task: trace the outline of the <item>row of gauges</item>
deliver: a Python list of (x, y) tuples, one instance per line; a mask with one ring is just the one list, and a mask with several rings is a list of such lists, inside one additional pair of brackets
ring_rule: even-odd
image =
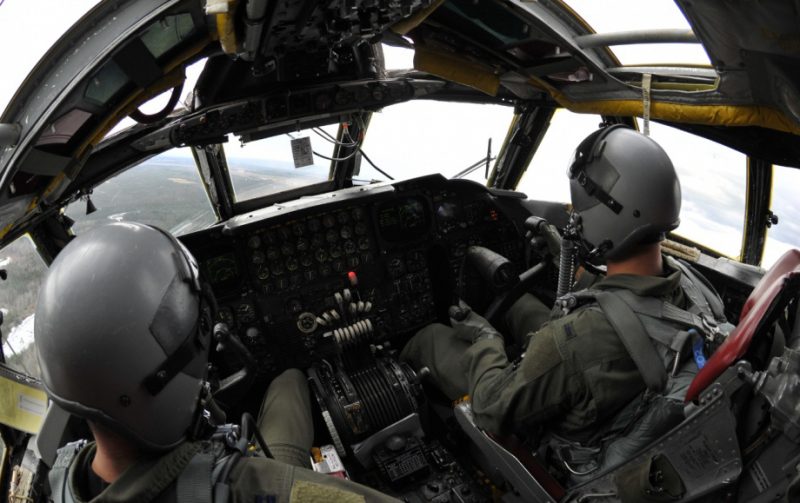
[(329, 250), (330, 257), (337, 258), (345, 254), (350, 255), (359, 250), (367, 250), (372, 246), (369, 238), (363, 235), (353, 239), (334, 239), (330, 240), (312, 239), (310, 243), (302, 238), (295, 243), (286, 242), (278, 246), (270, 246), (265, 249), (254, 249), (250, 255), (251, 264), (256, 265), (277, 261), (284, 257), (295, 257), (299, 254), (308, 253), (314, 256), (318, 262), (325, 262), (327, 258), (325, 250)]
[(221, 307), (218, 312), (218, 316), (219, 320), (226, 323), (231, 327), (235, 327), (237, 321), (239, 325), (244, 325), (252, 323), (256, 321), (256, 314), (255, 307), (251, 304), (246, 302), (242, 302), (235, 307), (235, 315), (233, 308), (226, 306)]
[(272, 293), (299, 286), (317, 279), (358, 267), (373, 260), (374, 242), (370, 235), (370, 229), (364, 208), (357, 207), (294, 221), (254, 233), (247, 239), (248, 254), (252, 272), (266, 290)]
[(351, 237), (353, 232), (362, 235), (367, 233), (366, 213), (363, 208), (358, 207), (351, 210), (345, 210), (334, 213), (325, 214), (319, 217), (311, 217), (304, 220), (287, 223), (276, 228), (272, 228), (250, 237), (248, 241), (248, 247), (255, 249), (261, 247), (262, 243), (268, 245), (277, 244), (317, 233), (324, 229), (326, 231), (338, 226), (345, 226), (352, 225), (354, 230), (344, 231), (350, 234), (342, 238)]

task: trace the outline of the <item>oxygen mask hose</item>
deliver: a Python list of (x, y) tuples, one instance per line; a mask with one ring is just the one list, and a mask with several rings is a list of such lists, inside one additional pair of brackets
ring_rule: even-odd
[(573, 284), (575, 271), (575, 254), (576, 246), (574, 240), (565, 235), (562, 242), (559, 265), (559, 271), (556, 298), (563, 296), (571, 290)]

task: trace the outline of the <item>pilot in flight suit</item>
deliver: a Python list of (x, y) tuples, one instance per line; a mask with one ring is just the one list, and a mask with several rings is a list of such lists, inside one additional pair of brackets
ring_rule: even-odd
[[(596, 309), (579, 309), (566, 316), (545, 322), (537, 331), (536, 321), (549, 316), (552, 311), (534, 297), (527, 294), (510, 308), (504, 319), (516, 343), (527, 349), (520, 362), (510, 362), (506, 355), (504, 338), (475, 313), (469, 313), (476, 325), (454, 322), (453, 328), (438, 323), (425, 327), (406, 346), (401, 357), (411, 362), (414, 368), (429, 367), (433, 380), (448, 398), (456, 399), (470, 394), (476, 424), (492, 432), (507, 433), (547, 423), (556, 432), (579, 441), (590, 439), (594, 434), (594, 428), (630, 402), (645, 389), (645, 384), (633, 361), (603, 312)], [(665, 260), (665, 276), (614, 275), (594, 284), (593, 289), (627, 289), (641, 296), (664, 298), (679, 307), (687, 307), (687, 298), (680, 286), (681, 271), (670, 267), (670, 260)]]
[(236, 502), (397, 501), (365, 486), (298, 467), (308, 464), (307, 457), (313, 438), (309, 394), (303, 373), (289, 369), (273, 381), (262, 406), (260, 429), (275, 460), (253, 455), (245, 443), (223, 429), (219, 435), (203, 434), (205, 402), (211, 399), (205, 379), (212, 338), (213, 298), (200, 277), (195, 259), (175, 238), (158, 228), (122, 221), (90, 230), (71, 241), (55, 259), (42, 286), (37, 306), (34, 331), (46, 391), (53, 402), (70, 413), (87, 420), (95, 442), (73, 442), (61, 448), (49, 475), (52, 497), (55, 502), (104, 501), (231, 501)]
[(525, 432), (540, 437), (555, 435), (577, 446), (596, 445), (625, 409), (649, 388), (647, 368), (644, 373), (615, 326), (615, 321), (598, 302), (608, 292), (627, 301), (625, 310), (641, 322), (647, 333), (642, 335), (659, 354), (660, 375), (666, 375), (664, 365), (676, 361), (670, 379), (686, 370), (683, 381), (670, 388), (678, 397), (696, 371), (690, 348), (677, 342), (686, 341), (686, 327), (649, 312), (643, 306), (668, 306), (678, 319), (722, 323), (724, 319), (719, 298), (697, 272), (686, 265), (661, 255), (661, 239), (679, 225), (680, 187), (675, 171), (666, 153), (653, 140), (623, 126), (611, 126), (592, 133), (579, 146), (569, 170), (574, 219), (582, 245), (607, 261), (608, 275), (589, 289), (570, 295), (579, 300), (570, 311), (548, 308), (531, 295), (522, 296), (506, 314), (505, 321), (517, 344), (526, 349), (520, 361), (508, 361), (503, 336), (476, 313), (470, 312), (461, 320), (451, 320), (451, 326), (436, 324), (421, 329), (404, 348), (401, 357), (417, 369), (428, 367), (432, 381), (452, 400), (469, 395), (476, 425), (492, 432), (503, 434)]

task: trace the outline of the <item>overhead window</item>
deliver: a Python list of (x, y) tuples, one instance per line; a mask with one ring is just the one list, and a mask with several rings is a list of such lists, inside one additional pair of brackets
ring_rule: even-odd
[(158, 21), (148, 28), (145, 33), (141, 36), (141, 40), (154, 57), (158, 58), (165, 54), (193, 35), (195, 31), (195, 26), (191, 14), (186, 13), (176, 15), (168, 16)]
[(128, 82), (128, 78), (124, 71), (113, 61), (107, 61), (95, 74), (89, 81), (84, 96), (88, 99), (93, 101), (99, 104), (104, 105), (111, 101), (123, 88)]
[(383, 44), (382, 49), (383, 49), (385, 68), (387, 70), (393, 70), (412, 69), (413, 67), (414, 50), (407, 48), (391, 46)]
[[(609, 0), (600, 2), (595, 0), (563, 0), (598, 33), (606, 33), (626, 31), (641, 31), (663, 29), (680, 29), (691, 30), (689, 23), (673, 0)], [(611, 50), (623, 65), (660, 64), (711, 65), (708, 56), (701, 44), (638, 44), (611, 46)]]
[(800, 192), (800, 169), (781, 166), (775, 166), (773, 172), (773, 189), (770, 209), (777, 218), (777, 224), (772, 225), (768, 231), (762, 263), (762, 267), (769, 268), (784, 253), (791, 248), (800, 249), (800, 203), (796, 195)]

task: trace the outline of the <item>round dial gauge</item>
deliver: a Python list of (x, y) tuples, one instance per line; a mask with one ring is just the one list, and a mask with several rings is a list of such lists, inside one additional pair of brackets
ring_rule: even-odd
[(262, 264), (265, 262), (266, 258), (264, 253), (258, 250), (257, 250), (253, 252), (251, 256), (251, 260), (253, 264), (258, 265)]
[(223, 256), (211, 259), (206, 264), (206, 269), (208, 276), (208, 278), (212, 285), (219, 284), (236, 277), (237, 271), (236, 261), (230, 256)]
[(247, 243), (249, 248), (254, 249), (260, 248), (261, 244), (261, 240), (260, 236), (256, 235), (252, 235), (249, 239)]
[(230, 327), (232, 327), (234, 321), (232, 312), (229, 307), (221, 307), (218, 311), (217, 316), (219, 321), (225, 323)]
[(251, 323), (255, 320), (255, 308), (251, 304), (247, 303), (242, 303), (237, 307), (236, 314), (238, 320), (240, 324), (244, 324)]

